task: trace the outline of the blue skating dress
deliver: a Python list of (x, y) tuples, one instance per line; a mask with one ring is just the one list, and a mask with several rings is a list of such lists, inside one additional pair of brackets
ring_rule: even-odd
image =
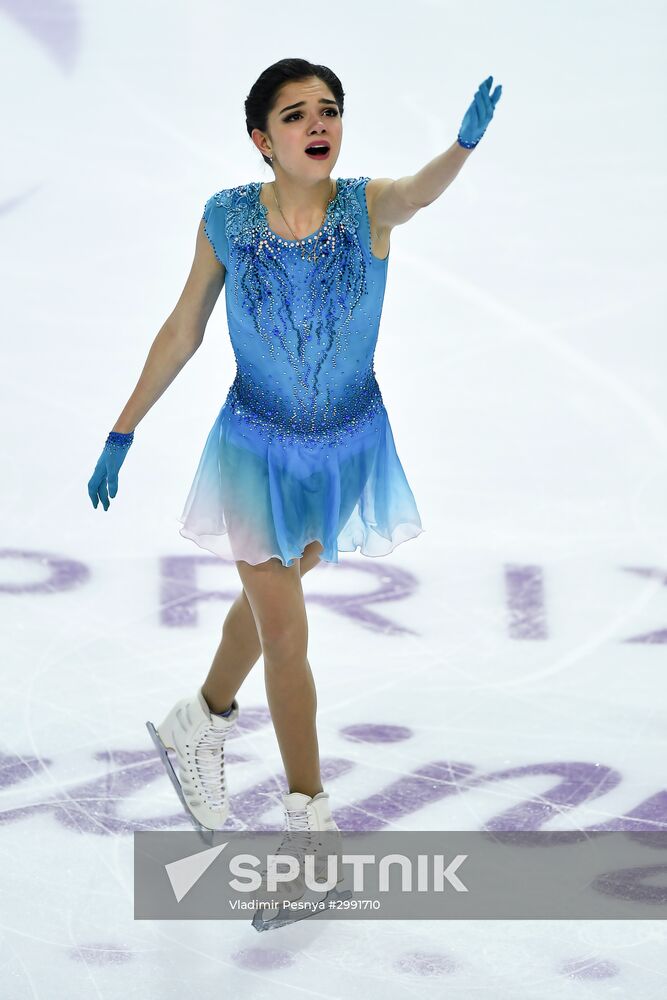
[[(215, 554), (255, 565), (274, 557), (290, 567), (313, 539), (323, 544), (322, 560), (337, 563), (341, 551), (381, 557), (424, 530), (396, 448), (373, 365), (389, 262), (372, 255), (366, 189), (368, 177), (340, 179), (321, 228), (302, 240), (285, 240), (268, 228), (266, 207), (260, 202), (261, 181), (217, 191), (204, 205), (205, 230), (217, 258), (226, 267), (225, 292), (228, 327), (236, 361), (236, 375), (207, 440), (180, 519), (180, 534)], [(316, 263), (307, 259), (319, 234)]]

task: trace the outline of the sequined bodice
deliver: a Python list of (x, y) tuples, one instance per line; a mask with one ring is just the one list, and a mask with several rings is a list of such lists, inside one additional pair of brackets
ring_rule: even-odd
[[(205, 230), (216, 254), (227, 270), (225, 289), (227, 321), (238, 370), (227, 399), (238, 418), (282, 440), (341, 440), (384, 407), (373, 364), (385, 289), (388, 257), (382, 260), (372, 255), (365, 187), (369, 178), (338, 179), (336, 194), (329, 204), (321, 230), (301, 240), (285, 240), (268, 227), (266, 207), (259, 201), (260, 181), (218, 191), (207, 200), (204, 212)], [(311, 257), (317, 233), (316, 262), (304, 257), (304, 250)]]

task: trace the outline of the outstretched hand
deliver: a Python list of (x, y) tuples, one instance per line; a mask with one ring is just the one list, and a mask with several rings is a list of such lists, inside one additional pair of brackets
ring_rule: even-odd
[(110, 504), (109, 497), (114, 498), (118, 490), (118, 474), (133, 440), (134, 433), (122, 434), (115, 432), (110, 432), (102, 452), (95, 467), (93, 474), (88, 483), (88, 492), (94, 508), (97, 509), (100, 499), (105, 510), (109, 509)]
[(473, 100), (465, 114), (457, 137), (459, 144), (467, 148), (474, 148), (482, 137), (493, 116), (495, 107), (502, 93), (502, 85), (497, 85), (491, 95), (490, 91), (493, 77), (489, 76), (486, 80), (481, 83), (474, 96)]

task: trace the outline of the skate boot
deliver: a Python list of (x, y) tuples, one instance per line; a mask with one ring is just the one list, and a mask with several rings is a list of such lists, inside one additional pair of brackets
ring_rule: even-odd
[[(235, 728), (239, 713), (238, 702), (234, 700), (231, 713), (228, 717), (212, 714), (200, 688), (194, 698), (185, 698), (178, 701), (157, 728), (149, 720), (146, 725), (179, 798), (196, 829), (211, 831), (222, 829), (229, 812), (228, 792), (225, 776), (224, 741)], [(177, 775), (168, 753), (168, 749), (174, 751), (178, 771)]]
[[(341, 849), (340, 831), (331, 813), (328, 793), (323, 791), (312, 797), (300, 792), (287, 793), (283, 797), (286, 831), (279, 846), (273, 853), (290, 855), (299, 861), (300, 873), (288, 882), (279, 882), (276, 892), (268, 891), (266, 866), (262, 871), (262, 885), (253, 896), (259, 905), (252, 924), (259, 931), (273, 929), (317, 913), (316, 905), (325, 905), (330, 898), (346, 899), (351, 897), (351, 891), (340, 892), (337, 888), (343, 880), (340, 861)], [(305, 884), (305, 856), (312, 855), (314, 859), (314, 880), (323, 884), (327, 883), (329, 856), (336, 854), (337, 887), (316, 893)], [(290, 904), (298, 901), (298, 907), (291, 908)]]

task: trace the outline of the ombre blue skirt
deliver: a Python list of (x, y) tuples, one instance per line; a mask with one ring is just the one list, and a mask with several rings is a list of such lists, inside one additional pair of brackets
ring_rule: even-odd
[(256, 565), (276, 557), (287, 567), (302, 556), (307, 545), (316, 540), (324, 547), (319, 559), (337, 563), (339, 553), (357, 551), (369, 557), (386, 556), (400, 543), (424, 531), (416, 503), (398, 456), (386, 410), (383, 405), (365, 426), (336, 445), (270, 439), (237, 416), (228, 399), (223, 405), (208, 437), (180, 519), (180, 534), (219, 556)]

